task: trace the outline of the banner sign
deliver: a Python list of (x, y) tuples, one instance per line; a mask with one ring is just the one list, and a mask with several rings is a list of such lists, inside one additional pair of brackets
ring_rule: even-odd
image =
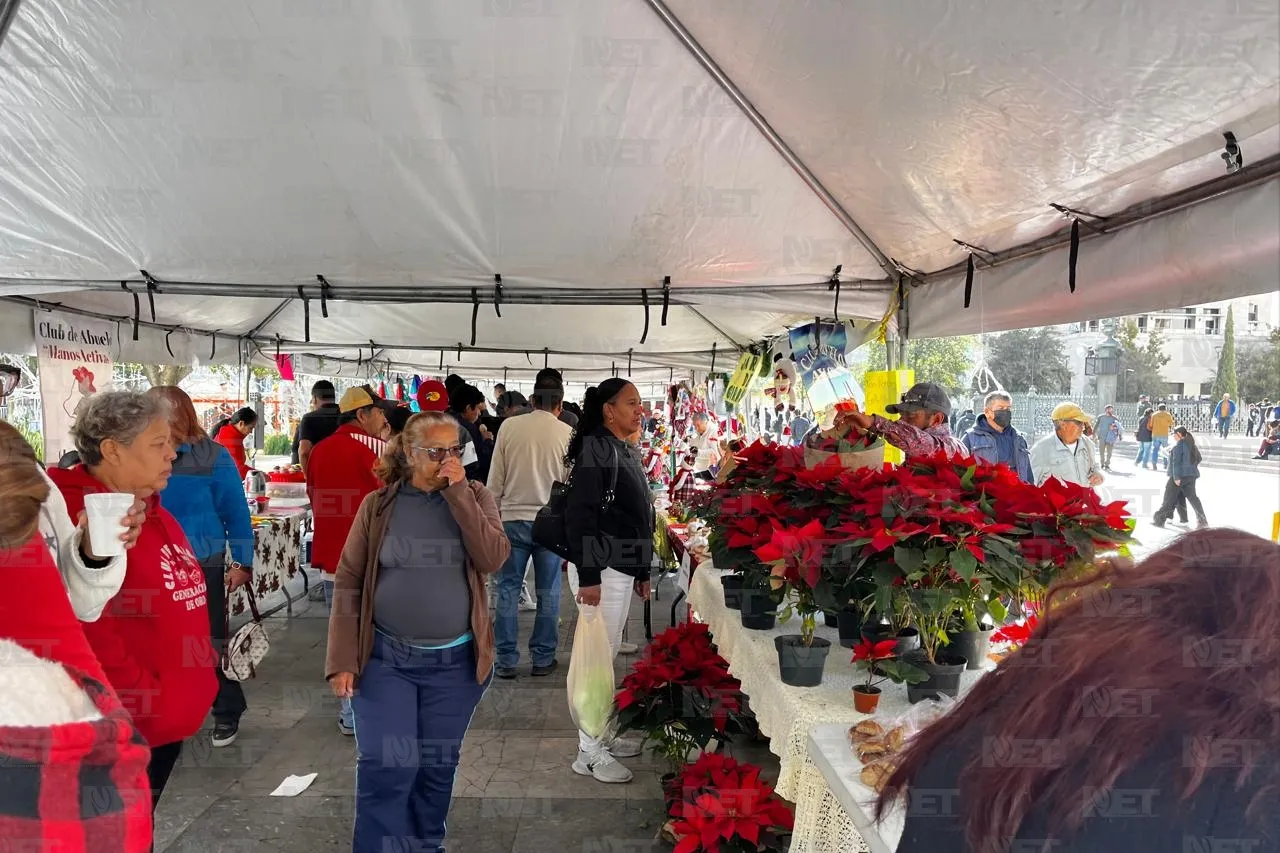
[(856, 401), (860, 408), (866, 403), (861, 387), (847, 366), (846, 357), (849, 342), (846, 325), (842, 323), (812, 323), (789, 331), (789, 336), (797, 378), (802, 382), (814, 412), (818, 413), (834, 409), (841, 401)]
[(724, 397), (725, 404), (736, 407), (741, 403), (752, 382), (756, 379), (762, 358), (759, 354), (747, 351), (740, 356), (734, 373), (728, 384)]
[(80, 413), (86, 406), (90, 396), (111, 386), (115, 352), (117, 348), (117, 325), (112, 322), (34, 311), (36, 348), (42, 406), (45, 463), (55, 464), (67, 452), (75, 449), (69, 431)]

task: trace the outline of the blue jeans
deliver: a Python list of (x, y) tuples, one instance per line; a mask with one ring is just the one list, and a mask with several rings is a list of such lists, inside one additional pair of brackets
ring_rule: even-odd
[(355, 690), (357, 767), (353, 853), (385, 853), (389, 850), (441, 853), (460, 750), (475, 709), (493, 676), (477, 684), (474, 641), (443, 649), (426, 649), (412, 646), (380, 634), (376, 638), (370, 660), (358, 679)]
[(496, 664), (501, 667), (515, 667), (519, 660), (518, 602), (528, 562), (532, 555), (534, 567), (537, 609), (529, 645), (530, 658), (535, 666), (550, 665), (556, 658), (561, 587), (561, 559), (552, 552), (533, 543), (532, 537), (533, 521), (514, 521), (503, 525), (511, 546), (510, 555), (497, 577), (498, 585), (495, 622)]
[(1160, 467), (1160, 459), (1162, 450), (1167, 446), (1168, 441), (1167, 437), (1162, 438), (1158, 437), (1152, 439), (1151, 454), (1149, 460), (1154, 471)]
[[(354, 728), (354, 719), (351, 701), (349, 698), (340, 698), (339, 716), (341, 724), (349, 730)], [(332, 608), (335, 583), (331, 580), (323, 580), (326, 604), (330, 609)]]
[(1139, 443), (1139, 451), (1136, 460), (1136, 464), (1139, 466), (1144, 466), (1150, 454), (1152, 442), (1148, 441), (1143, 441)]

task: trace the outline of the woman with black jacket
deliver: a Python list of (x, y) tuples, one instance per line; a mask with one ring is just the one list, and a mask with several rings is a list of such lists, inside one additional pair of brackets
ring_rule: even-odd
[[(572, 468), (565, 521), (577, 578), (570, 574), (570, 584), (580, 605), (599, 606), (607, 628), (612, 653), (616, 657), (629, 611), (632, 592), (643, 600), (648, 598), (655, 518), (650, 490), (636, 446), (644, 419), (642, 399), (636, 387), (624, 379), (613, 378), (588, 391), (581, 419), (571, 441), (564, 461)], [(580, 731), (580, 747), (572, 770), (605, 783), (630, 782), (633, 773), (613, 759), (640, 755), (640, 744), (609, 737), (597, 740)]]
[(1190, 504), (1197, 516), (1198, 527), (1208, 527), (1203, 507), (1196, 491), (1196, 482), (1200, 476), (1198, 467), (1202, 460), (1202, 456), (1191, 433), (1184, 427), (1179, 426), (1172, 432), (1176, 440), (1171, 450), (1167, 482), (1162, 506), (1155, 512), (1154, 523), (1156, 527), (1164, 527), (1177, 507), (1184, 523), (1186, 519), (1186, 503)]
[(1136, 431), (1136, 439), (1139, 444), (1139, 451), (1135, 463), (1139, 467), (1143, 467), (1151, 454), (1153, 449), (1152, 445), (1153, 437), (1150, 424), (1150, 420), (1155, 411), (1148, 406), (1139, 417), (1139, 424)]

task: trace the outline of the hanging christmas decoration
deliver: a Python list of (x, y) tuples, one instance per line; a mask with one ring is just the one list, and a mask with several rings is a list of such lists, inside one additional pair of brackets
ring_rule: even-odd
[(402, 377), (398, 377), (395, 383), (394, 390), (394, 399), (398, 402), (403, 402), (406, 398), (406, 390), (404, 381)]
[(420, 376), (414, 375), (411, 379), (409, 389), (409, 397), (416, 397), (421, 384)]

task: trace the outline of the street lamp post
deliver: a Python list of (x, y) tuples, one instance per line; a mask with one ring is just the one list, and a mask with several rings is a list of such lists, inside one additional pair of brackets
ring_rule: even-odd
[(1114, 323), (1108, 323), (1104, 340), (1091, 349), (1085, 359), (1085, 375), (1095, 377), (1098, 396), (1102, 406), (1115, 401), (1118, 377), (1120, 371), (1119, 360), (1122, 348), (1114, 335), (1115, 330)]

